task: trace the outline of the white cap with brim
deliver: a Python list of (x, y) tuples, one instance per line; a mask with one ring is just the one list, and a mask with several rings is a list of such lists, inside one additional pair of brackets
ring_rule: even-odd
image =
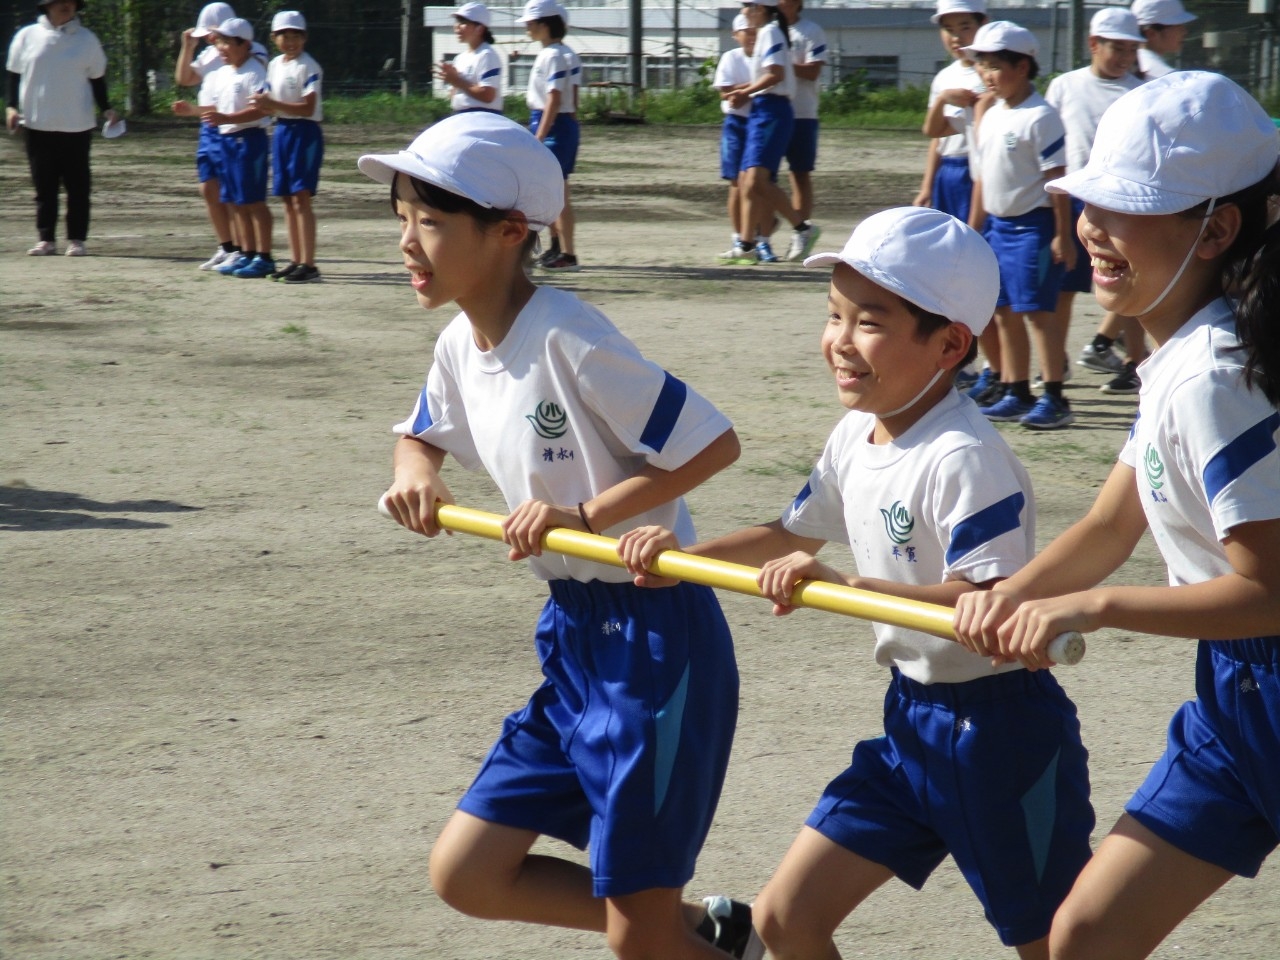
[(734, 16), (732, 23), (732, 32), (736, 33), (740, 31), (751, 29), (751, 24), (744, 13), (739, 13)]
[(561, 213), (564, 202), (564, 177), (558, 161), (552, 152), (524, 127), (500, 115), (484, 112), (452, 114), (424, 131), (405, 149), (396, 154), (365, 155), (358, 159), (359, 170), (379, 183), (391, 184), (397, 172), (406, 174), (468, 199), (486, 208), (521, 212), (534, 230), (551, 225)]
[(218, 25), (236, 16), (234, 11), (230, 4), (223, 2), (214, 2), (203, 7), (198, 15), (196, 28), (192, 32), (192, 36), (198, 38), (206, 36), (215, 30)]
[(1197, 20), (1197, 16), (1188, 12), (1179, 0), (1134, 0), (1130, 9), (1141, 26), (1157, 25), (1170, 26), (1182, 25)]
[(466, 2), (455, 10), (453, 16), (459, 18), (488, 27), (491, 25), (491, 14), (485, 3), (475, 2)]
[(211, 31), (225, 37), (232, 37), (252, 41), (254, 37), (253, 27), (248, 21), (242, 18), (233, 17), (221, 23)]
[(559, 4), (554, 0), (528, 0), (524, 6), (521, 15), (516, 22), (525, 23), (554, 16), (560, 16)]
[(1048, 192), (1068, 194), (1097, 208), (1124, 213), (1158, 215), (1185, 211), (1211, 199), (1229, 196), (1262, 181), (1280, 161), (1280, 131), (1257, 101), (1238, 85), (1217, 73), (1183, 70), (1153, 80), (1119, 97), (1101, 118), (1087, 165), (1079, 170), (1045, 184)]
[(991, 21), (981, 26), (977, 32), (971, 45), (962, 48), (962, 52), (971, 57), (976, 54), (1006, 51), (1025, 55), (1034, 59), (1038, 57), (1038, 42), (1031, 31), (1011, 21)]
[(931, 23), (938, 24), (943, 17), (953, 14), (969, 14), (986, 15), (986, 0), (939, 0), (937, 11), (930, 17)]
[(1108, 7), (1098, 10), (1091, 19), (1088, 36), (1117, 41), (1144, 43), (1145, 39), (1140, 31), (1136, 17), (1127, 9), (1120, 7)]
[(993, 315), (1000, 288), (999, 266), (991, 247), (979, 233), (950, 215), (931, 208), (901, 207), (878, 212), (860, 223), (840, 253), (821, 253), (805, 259), (805, 267), (844, 263), (876, 283), (926, 311), (965, 325), (976, 335), (982, 333)]
[(277, 12), (273, 17), (270, 29), (271, 34), (286, 30), (295, 30), (307, 32), (306, 20), (301, 12), (288, 10)]

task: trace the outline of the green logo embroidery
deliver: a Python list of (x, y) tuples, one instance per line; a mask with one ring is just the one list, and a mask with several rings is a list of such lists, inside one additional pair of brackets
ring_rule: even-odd
[(912, 531), (914, 527), (914, 521), (906, 507), (902, 505), (900, 501), (896, 501), (888, 510), (881, 507), (880, 511), (885, 522), (886, 531), (890, 539), (896, 544), (905, 544), (910, 540)]
[(554, 439), (563, 436), (567, 431), (567, 417), (563, 410), (556, 404), (550, 401), (543, 401), (536, 409), (535, 414), (526, 415), (526, 419), (530, 421), (536, 433), (544, 439)]
[(1154, 490), (1162, 489), (1163, 484), (1163, 476), (1165, 472), (1165, 467), (1154, 445), (1148, 443), (1144, 458), (1144, 468), (1149, 485)]

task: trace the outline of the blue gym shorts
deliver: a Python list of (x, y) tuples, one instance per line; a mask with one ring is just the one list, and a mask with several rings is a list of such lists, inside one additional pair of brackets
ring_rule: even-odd
[(996, 306), (1007, 306), (1017, 313), (1055, 310), (1064, 266), (1053, 261), (1050, 243), (1054, 239), (1056, 226), (1053, 210), (1048, 207), (1040, 207), (1018, 217), (1008, 218), (988, 216), (985, 235), (996, 256), (999, 264), (1001, 287)]
[(1076, 251), (1076, 266), (1070, 271), (1064, 271), (1061, 283), (1061, 292), (1088, 293), (1092, 291), (1092, 268), (1089, 255), (1079, 238), (1075, 227), (1083, 211), (1084, 202), (1072, 197), (1071, 202), (1072, 241)]
[[(565, 180), (574, 172), (580, 140), (580, 130), (578, 122), (573, 114), (558, 113), (553, 123), (551, 131), (544, 142), (556, 157), (560, 164)], [(530, 111), (529, 130), (536, 135), (543, 114), (542, 110), (535, 109)]]
[(545, 680), (523, 709), (507, 717), (500, 735), (458, 808), (484, 820), (557, 838), (579, 848), (589, 848), (596, 897), (616, 897), (656, 888), (680, 888), (689, 882), (718, 802), (736, 723), (739, 681), (730, 633), (711, 588), (685, 583), (662, 589), (637, 588), (633, 584), (555, 580), (537, 627), (535, 641)]
[(887, 868), (917, 890), (949, 852), (981, 902), (987, 918), (1007, 947), (1029, 943), (1048, 935), (1054, 913), (1091, 855), (1089, 837), (1096, 821), (1089, 798), (1087, 752), (1082, 744), (1075, 707), (1049, 671), (1018, 670), (961, 683), (924, 685), (903, 676), (895, 668), (885, 702), (884, 737), (857, 743), (848, 769), (831, 782), (806, 824), (838, 845)]
[(222, 136), (215, 125), (201, 122), (196, 157), (196, 166), (199, 183), (204, 183), (210, 180), (221, 180), (223, 160), (222, 149)]
[(321, 125), (311, 119), (277, 119), (273, 139), (273, 168), (274, 196), (290, 195), (305, 191), (314, 196), (317, 192), (320, 171), (324, 153), (324, 141)]
[(794, 120), (793, 109), (790, 99), (781, 95), (762, 94), (752, 98), (747, 130), (747, 138), (740, 169), (744, 171), (756, 167), (765, 167), (775, 178), (790, 141)]
[(221, 134), (224, 163), (221, 185), (221, 201), (235, 205), (243, 205), (267, 201), (267, 175), (269, 159), (269, 141), (265, 128), (256, 127), (228, 134)]
[(720, 146), (720, 177), (731, 182), (736, 180), (742, 168), (741, 162), (745, 146), (748, 117), (732, 114), (726, 114), (723, 119)]
[(1166, 750), (1125, 808), (1127, 813), (1164, 840), (1192, 856), (1245, 877), (1256, 877), (1263, 861), (1280, 841), (1280, 664), (1280, 637), (1198, 643), (1195, 698), (1178, 709), (1169, 725)]
[(816, 167), (819, 133), (819, 124), (816, 118), (798, 119), (793, 120), (793, 129), (786, 153), (789, 170), (799, 173), (812, 172)]
[(973, 182), (971, 178), (969, 160), (968, 156), (949, 156), (941, 158), (933, 180), (932, 189), (933, 206), (937, 209), (967, 223), (971, 207)]

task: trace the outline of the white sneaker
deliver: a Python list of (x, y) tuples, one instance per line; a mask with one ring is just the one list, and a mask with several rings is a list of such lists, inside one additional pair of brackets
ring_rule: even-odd
[(70, 257), (82, 257), (87, 256), (87, 251), (85, 245), (82, 241), (69, 240), (65, 252), (65, 256)]
[(226, 251), (219, 247), (215, 251), (212, 257), (205, 262), (199, 265), (200, 270), (210, 271), (225, 262), (228, 257), (231, 256), (231, 252)]
[(821, 228), (811, 223), (809, 226), (801, 230), (794, 230), (785, 259), (790, 262), (803, 261), (811, 252), (821, 234)]
[(55, 245), (52, 241), (45, 241), (41, 240), (26, 252), (30, 256), (48, 256), (55, 255), (57, 251)]

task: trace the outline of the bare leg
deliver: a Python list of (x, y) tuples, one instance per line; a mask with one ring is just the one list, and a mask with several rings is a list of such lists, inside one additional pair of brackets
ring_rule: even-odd
[(296, 200), (296, 195), (285, 195), (281, 197), (284, 210), (286, 228), (290, 252), (290, 260), (294, 263), (303, 263), (301, 256), (301, 246), (299, 233), (301, 228), (298, 219), (298, 206)]
[(839, 960), (840, 955), (833, 941), (834, 932), (847, 916), (868, 896), (894, 876), (887, 867), (865, 859), (841, 847), (809, 827), (804, 827), (753, 906), (754, 926), (774, 960)]
[(791, 187), (791, 205), (802, 222), (807, 220), (811, 217), (814, 203), (814, 195), (811, 172), (790, 171), (789, 176)]
[[(753, 167), (740, 174), (740, 182), (745, 176), (745, 181), (741, 185), (745, 191), (746, 226), (753, 238), (768, 238), (772, 233), (775, 214), (780, 213), (795, 227), (802, 222), (791, 206), (786, 194), (772, 180), (768, 169), (763, 167)], [(744, 229), (743, 235), (746, 239), (748, 235)]]
[(1065, 322), (1057, 311), (1036, 311), (1027, 315), (1034, 332), (1042, 379), (1047, 382), (1051, 381), (1062, 382), (1066, 361), (1066, 340), (1069, 321), (1069, 311)]
[(220, 180), (212, 179), (200, 183), (200, 193), (206, 205), (207, 215), (214, 233), (220, 243), (228, 242), (233, 240), (231, 224), (231, 217), (227, 205), (220, 202)]
[(1148, 956), (1173, 929), (1233, 876), (1229, 871), (1198, 859), (1165, 842), (1126, 814), (1119, 820), (1075, 882), (1070, 894), (1055, 916), (1050, 938), (1051, 954), (1054, 960), (1132, 960)]
[(658, 888), (606, 900), (606, 930), (610, 949), (623, 960), (724, 960), (725, 954), (697, 935), (688, 921), (688, 906), (682, 902), (680, 888)]
[(247, 210), (250, 223), (250, 230), (248, 234), (255, 249), (265, 257), (270, 257), (272, 246), (272, 236), (274, 219), (267, 202), (263, 201), (246, 205), (242, 209)]
[(1030, 342), (1023, 316), (1014, 313), (1007, 307), (999, 307), (996, 313), (996, 318), (999, 335), (1001, 362), (1000, 370), (1002, 382), (1008, 383), (1030, 380)]
[(727, 211), (733, 232), (747, 239), (744, 229), (743, 196), (736, 177), (729, 184), (727, 202)]
[(999, 327), (998, 322), (994, 320), (987, 325), (979, 336), (979, 348), (987, 366), (996, 371), (1002, 371)]
[(571, 204), (569, 180), (565, 179), (564, 184), (564, 204), (562, 212), (555, 224), (555, 231), (560, 236), (561, 251), (568, 255), (574, 255), (574, 234), (576, 223), (576, 217)]

